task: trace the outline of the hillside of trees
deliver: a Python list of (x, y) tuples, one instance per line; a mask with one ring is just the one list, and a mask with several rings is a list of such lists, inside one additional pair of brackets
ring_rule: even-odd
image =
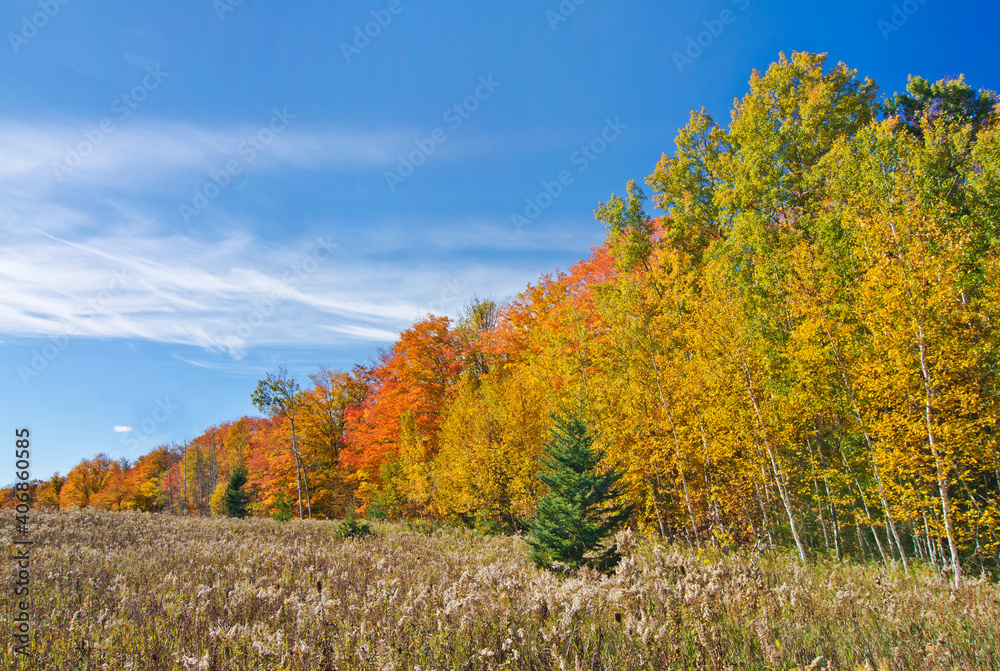
[(161, 446), (131, 464), (101, 455), (36, 486), (36, 501), (50, 508), (92, 507), (199, 515), (224, 515), (226, 486), (234, 469), (246, 467), (253, 514), (340, 518), (353, 511), (373, 517), (428, 517), (514, 530), (545, 494), (537, 472), (554, 411), (582, 404), (610, 464), (624, 468), (625, 502), (636, 505), (629, 524), (641, 531), (694, 545), (781, 547), (801, 557), (867, 558), (909, 566), (915, 559), (954, 573), (996, 573), (1000, 560), (1000, 455), (998, 418), (1000, 286), (1000, 104), (994, 92), (973, 90), (961, 77), (933, 83), (913, 76), (904, 93), (886, 97), (872, 81), (822, 55), (797, 53), (753, 74), (727, 125), (697, 110), (645, 181), (645, 190), (633, 182), (594, 211), (608, 229), (606, 242), (566, 272), (549, 274), (502, 304), (477, 299), (456, 322), (432, 315), (414, 324), (374, 364), (347, 371), (322, 370), (298, 382), (280, 370), (263, 381), (253, 399), (268, 412), (221, 423), (184, 445)]

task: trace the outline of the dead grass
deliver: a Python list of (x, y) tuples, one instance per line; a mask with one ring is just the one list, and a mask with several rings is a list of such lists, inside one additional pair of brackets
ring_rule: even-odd
[[(12, 590), (3, 588), (0, 613), (4, 637), (0, 669), (240, 669), (756, 669), (1000, 669), (1000, 588), (989, 582), (975, 580), (955, 591), (944, 577), (924, 569), (906, 577), (893, 569), (826, 562), (801, 566), (790, 558), (749, 555), (698, 558), (692, 552), (622, 538), (627, 556), (614, 576), (585, 573), (562, 581), (529, 565), (522, 539), (476, 536), (466, 531), (442, 529), (427, 535), (396, 525), (379, 525), (377, 538), (340, 540), (331, 522), (277, 523), (270, 520), (187, 519), (142, 514), (86, 512), (35, 515), (32, 579), (36, 642), (31, 662), (14, 656), (11, 642)], [(0, 514), (0, 540), (9, 546), (13, 517)]]

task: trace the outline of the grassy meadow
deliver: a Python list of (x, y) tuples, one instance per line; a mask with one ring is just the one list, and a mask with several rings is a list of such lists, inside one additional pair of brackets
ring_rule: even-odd
[[(586, 571), (563, 579), (530, 566), (522, 538), (477, 535), (465, 529), (379, 523), (375, 538), (337, 539), (332, 522), (209, 519), (87, 511), (33, 515), (32, 590), (33, 658), (15, 656), (11, 642), (12, 590), (3, 588), (0, 612), (4, 635), (0, 668), (79, 670), (116, 669), (288, 670), (599, 669), (1000, 669), (1000, 586), (973, 578), (955, 590), (945, 576), (918, 566), (908, 577), (894, 567), (818, 561), (803, 565), (791, 557), (742, 552), (731, 554), (663, 546), (620, 533), (624, 560), (610, 577)], [(9, 549), (13, 515), (5, 510), (0, 517), (0, 539)]]

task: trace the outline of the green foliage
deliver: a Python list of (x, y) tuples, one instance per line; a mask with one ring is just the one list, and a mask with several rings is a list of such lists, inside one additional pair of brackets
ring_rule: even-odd
[(338, 525), (334, 532), (339, 538), (362, 538), (375, 535), (372, 527), (366, 522), (357, 518), (353, 511)]
[(620, 558), (616, 545), (605, 546), (604, 542), (632, 513), (634, 505), (623, 506), (614, 501), (624, 492), (618, 483), (624, 472), (615, 470), (599, 471), (599, 465), (604, 456), (603, 451), (593, 449), (594, 438), (581, 414), (564, 411), (556, 416), (543, 464), (547, 470), (538, 477), (548, 488), (550, 493), (542, 498), (530, 523), (528, 543), (532, 547), (530, 557), (539, 568), (551, 568), (555, 562), (573, 569), (585, 564), (603, 571), (615, 566)]
[(623, 269), (630, 269), (638, 265), (648, 267), (648, 260), (652, 250), (652, 243), (650, 237), (653, 232), (653, 227), (648, 214), (644, 211), (645, 195), (641, 188), (637, 187), (634, 180), (630, 180), (627, 185), (627, 200), (613, 194), (607, 203), (599, 203), (595, 212), (595, 218), (603, 222), (610, 232), (610, 245), (615, 254), (619, 267)]
[(956, 78), (943, 79), (933, 83), (922, 77), (910, 75), (905, 94), (897, 93), (883, 105), (884, 114), (896, 117), (915, 134), (921, 134), (922, 123), (933, 124), (942, 120), (960, 125), (971, 124), (975, 132), (987, 125), (993, 113), (997, 100), (995, 95), (986, 91), (977, 91), (967, 84), (963, 74)]
[(279, 414), (286, 417), (294, 414), (300, 391), (300, 387), (294, 378), (288, 375), (286, 369), (280, 368), (274, 373), (268, 373), (264, 379), (259, 381), (251, 397), (252, 402), (259, 411), (270, 414)]
[(484, 536), (493, 536), (504, 535), (507, 531), (503, 524), (493, 519), (485, 517), (478, 517), (475, 521), (474, 529), (477, 534)]
[(713, 241), (723, 240), (731, 226), (731, 218), (722, 211), (714, 198), (721, 181), (719, 173), (720, 157), (730, 150), (725, 132), (703, 108), (699, 112), (692, 111), (688, 124), (680, 130), (675, 140), (677, 147), (675, 156), (663, 155), (654, 172), (645, 181), (654, 190), (653, 203), (671, 216), (662, 218), (665, 239), (672, 247), (683, 250), (698, 260)]
[(399, 484), (402, 478), (403, 468), (399, 460), (392, 460), (383, 465), (380, 475), (381, 485), (376, 491), (371, 502), (366, 509), (366, 516), (371, 519), (382, 520), (399, 518), (402, 514), (406, 498), (405, 494), (401, 490)]
[(244, 488), (246, 484), (248, 472), (246, 468), (240, 467), (234, 470), (229, 480), (225, 495), (225, 508), (227, 516), (241, 519), (247, 517), (249, 509), (250, 499), (250, 494)]
[(293, 516), (293, 507), (292, 502), (285, 492), (283, 490), (276, 499), (275, 502), (275, 506), (276, 512), (271, 516), (275, 521), (282, 522), (287, 522), (291, 520)]

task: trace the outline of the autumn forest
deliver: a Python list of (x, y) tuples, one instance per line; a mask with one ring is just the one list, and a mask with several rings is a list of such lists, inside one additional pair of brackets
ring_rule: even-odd
[(377, 519), (432, 518), (499, 533), (521, 531), (545, 492), (538, 475), (555, 412), (580, 408), (612, 467), (624, 469), (624, 503), (634, 506), (628, 525), (638, 532), (699, 548), (773, 547), (804, 560), (815, 556), (934, 566), (953, 577), (997, 575), (1000, 559), (1000, 101), (993, 92), (974, 90), (960, 77), (934, 83), (912, 76), (904, 93), (890, 95), (843, 64), (832, 65), (823, 55), (796, 53), (753, 75), (725, 121), (697, 110), (647, 177), (598, 203), (594, 216), (607, 227), (606, 242), (567, 271), (546, 275), (507, 301), (473, 300), (457, 320), (431, 315), (407, 328), (373, 363), (344, 371), (322, 369), (302, 380), (277, 369), (249, 393), (262, 414), (224, 421), (182, 445), (163, 445), (132, 462), (97, 454), (64, 475), (33, 483), (37, 504), (48, 509), (97, 508), (205, 516), (225, 516), (227, 487), (235, 470), (246, 469), (251, 515), (339, 519), (355, 514)]

